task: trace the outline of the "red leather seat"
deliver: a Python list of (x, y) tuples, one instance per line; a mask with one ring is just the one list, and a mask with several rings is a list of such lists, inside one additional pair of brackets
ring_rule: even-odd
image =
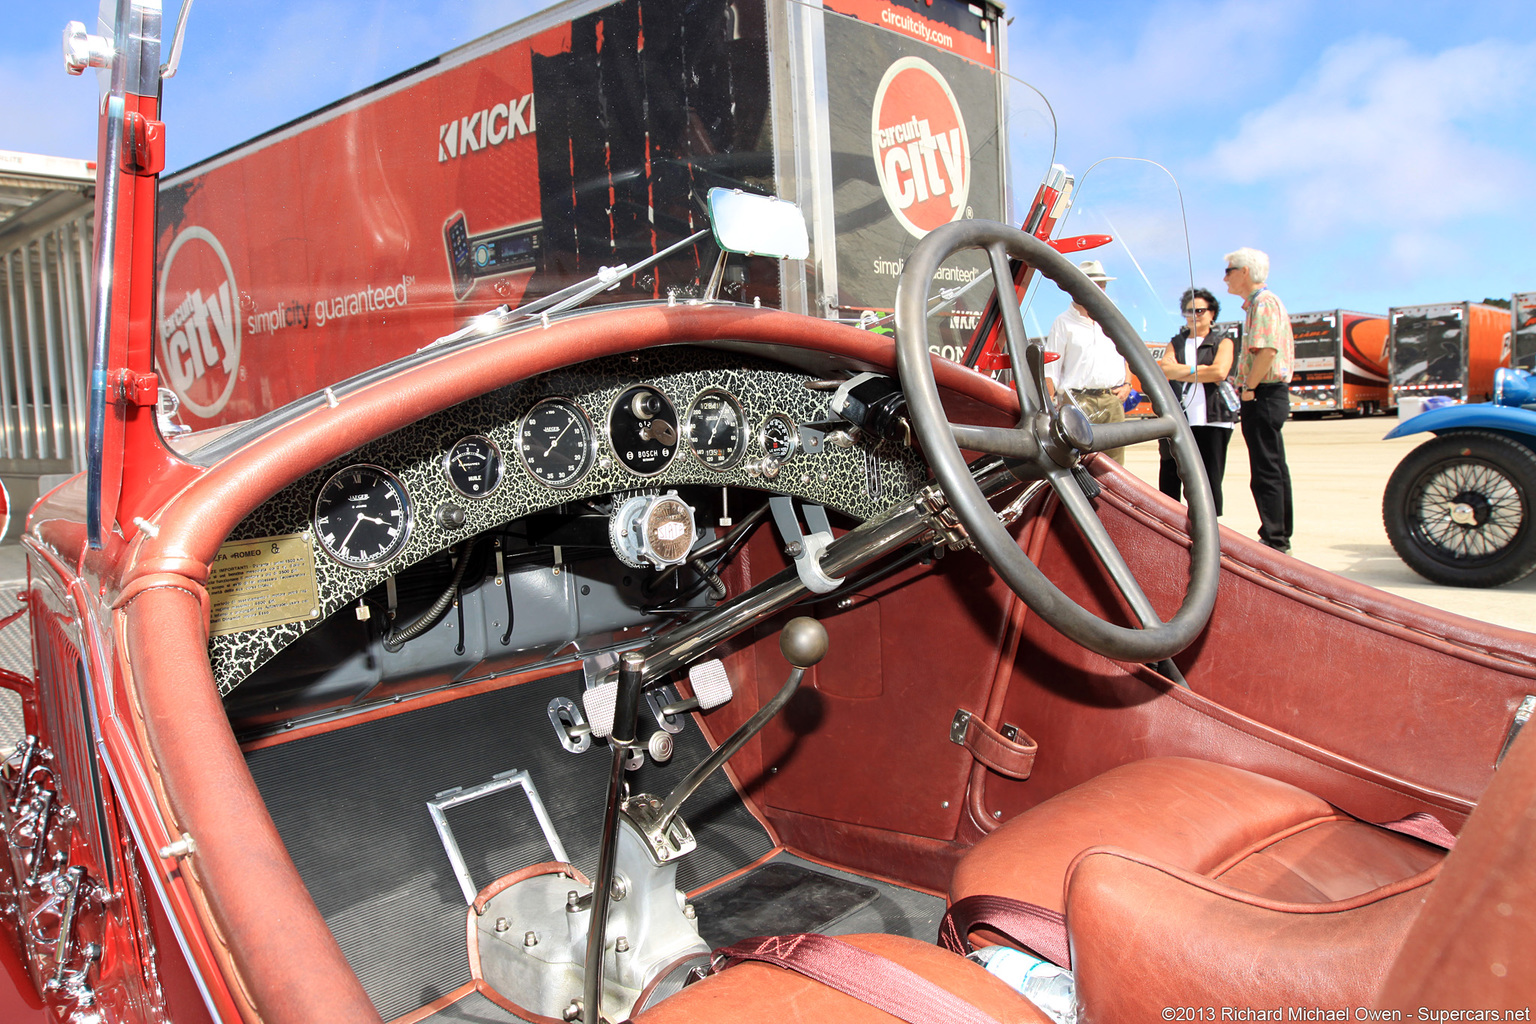
[[(1092, 1019), (1127, 1019), (1169, 1006), (1215, 999), (1214, 1005), (1276, 1006), (1276, 1000), (1305, 999), (1305, 1005), (1329, 1005), (1329, 998), (1364, 1006), (1379, 988), (1446, 853), (1438, 847), (1349, 817), (1311, 793), (1240, 769), (1187, 758), (1159, 758), (1126, 764), (1046, 801), (997, 829), (963, 857), (951, 881), (951, 903), (978, 894), (1006, 896), (1064, 913), (1079, 999)], [(977, 944), (1008, 940), (978, 927), (970, 937)]]
[[(1342, 817), (1314, 797), (1269, 779), (1204, 763), (1162, 758), (1116, 769), (1019, 817), (1057, 828), (1023, 847), (1024, 827), (1012, 822), (965, 872), (979, 879), (994, 850), (1010, 846), (1025, 860), (1033, 847), (1059, 863), (1073, 818), (1104, 810), (1116, 791), (1128, 802), (1126, 822), (1100, 819), (1087, 830), (1091, 838), (1145, 836), (1168, 855), (1206, 864), (1221, 880), (1121, 850), (1095, 848), (1069, 859), (1055, 889), (1043, 883), (1036, 892), (1064, 891), (1077, 985), (1080, 1024), (1164, 1019), (1164, 1007), (1307, 1008), (1346, 1009), (1354, 1020), (1363, 1008), (1478, 1007), (1519, 1012), (1536, 1000), (1536, 882), (1529, 851), (1536, 843), (1536, 737), (1521, 736), (1465, 827), (1441, 875), (1439, 850)], [(708, 1019), (760, 1023), (832, 1020), (889, 1024), (894, 1018), (789, 971), (748, 962), (684, 990), (637, 1018), (636, 1024), (700, 1024)], [(927, 944), (890, 936), (855, 936), (848, 939), (934, 981), (999, 1020), (1048, 1024), (1038, 1010), (974, 964)], [(1320, 893), (1345, 891), (1423, 862), (1429, 868), (1347, 898), (1295, 903), (1245, 892), (1229, 880), (1294, 894), (1302, 884)], [(1247, 796), (1249, 803), (1228, 804), (1218, 820), (1186, 817), (1215, 802)], [(1385, 850), (1400, 866), (1383, 870), (1374, 857)], [(1162, 819), (1183, 841), (1151, 826)]]

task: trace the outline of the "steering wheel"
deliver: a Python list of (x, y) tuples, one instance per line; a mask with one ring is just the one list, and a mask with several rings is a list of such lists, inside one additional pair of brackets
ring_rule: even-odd
[[(1207, 622), (1215, 601), (1220, 567), (1219, 539), (1212, 494), (1190, 429), (1167, 382), (1143, 342), (1108, 297), (1075, 266), (1045, 242), (1015, 228), (991, 221), (963, 220), (934, 229), (915, 246), (899, 279), (896, 304), (897, 367), (914, 429), (945, 496), (976, 547), (1012, 590), (1032, 609), (1063, 635), (1102, 655), (1122, 661), (1157, 662), (1189, 646)], [(1170, 620), (1162, 622), (1073, 473), (1086, 454), (1161, 438), (1168, 438), (1187, 495), (1192, 542), (1189, 580), (1182, 605)], [(1016, 427), (1002, 428), (950, 423), (939, 401), (926, 334), (928, 289), (936, 272), (952, 253), (978, 247), (989, 255), (1021, 413)], [(1045, 396), (1042, 349), (1027, 341), (1018, 303), (1012, 300), (1011, 256), (1025, 261), (1062, 289), (1102, 327), (1148, 391), (1156, 416), (1113, 424), (1094, 424), (1073, 404), (1058, 410)], [(1138, 629), (1112, 624), (1065, 595), (1029, 560), (988, 503), (960, 452), (962, 448), (1002, 456), (1018, 479), (1047, 480), (1142, 626)]]

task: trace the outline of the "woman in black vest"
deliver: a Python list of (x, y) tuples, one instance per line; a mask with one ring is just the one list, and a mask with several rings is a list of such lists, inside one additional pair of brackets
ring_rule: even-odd
[[(1231, 392), (1231, 385), (1225, 384), (1234, 359), (1233, 340), (1215, 335), (1211, 330), (1219, 313), (1219, 303), (1211, 292), (1202, 288), (1186, 290), (1180, 302), (1187, 326), (1171, 339), (1159, 364), (1182, 405), (1211, 484), (1217, 516), (1223, 512), (1222, 484), (1232, 429), (1237, 420), (1236, 401), (1228, 401), (1222, 392)], [(1181, 485), (1176, 466), (1165, 443), (1162, 447), (1159, 490), (1176, 500), (1181, 500)]]

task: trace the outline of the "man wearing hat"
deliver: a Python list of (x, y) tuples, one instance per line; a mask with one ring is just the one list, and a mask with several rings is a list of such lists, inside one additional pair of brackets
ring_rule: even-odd
[[(1053, 322), (1044, 347), (1046, 353), (1055, 353), (1061, 358), (1045, 363), (1046, 388), (1052, 401), (1064, 402), (1063, 391), (1095, 423), (1121, 422), (1125, 419), (1124, 403), (1130, 392), (1126, 362), (1113, 343), (1083, 307), (1075, 302)], [(1099, 260), (1086, 260), (1079, 264), (1079, 269), (1102, 290), (1115, 278), (1108, 276)], [(1115, 448), (1104, 453), (1124, 465), (1124, 448)]]

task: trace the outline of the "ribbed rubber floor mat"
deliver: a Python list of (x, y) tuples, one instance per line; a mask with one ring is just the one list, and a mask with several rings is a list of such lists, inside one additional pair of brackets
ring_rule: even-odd
[(692, 899), (697, 911), (701, 938), (713, 948), (720, 948), (748, 938), (809, 932), (818, 933), (847, 914), (876, 900), (878, 889), (797, 864), (773, 861)]
[[(547, 716), (548, 701), (559, 694), (577, 699), (583, 687), (577, 672), (458, 700), (252, 752), (247, 761), (298, 870), (369, 995), (386, 1020), (426, 1004), (470, 980), (465, 949), (465, 902), (424, 803), (442, 790), (479, 784), (509, 770), (528, 769), (568, 855), (588, 875), (595, 871), (610, 754), (605, 743), (577, 756), (562, 750)], [(745, 866), (771, 850), (771, 839), (718, 771), (682, 809), (700, 848), (679, 864), (678, 884), (685, 892)], [(521, 789), (513, 789), (448, 812), (476, 888), (523, 866), (551, 859), (549, 849)], [(692, 721), (677, 738), (677, 753), (667, 765), (648, 764), (628, 776), (632, 790), (663, 795), (709, 752)], [(656, 726), (642, 709), (642, 735)]]

